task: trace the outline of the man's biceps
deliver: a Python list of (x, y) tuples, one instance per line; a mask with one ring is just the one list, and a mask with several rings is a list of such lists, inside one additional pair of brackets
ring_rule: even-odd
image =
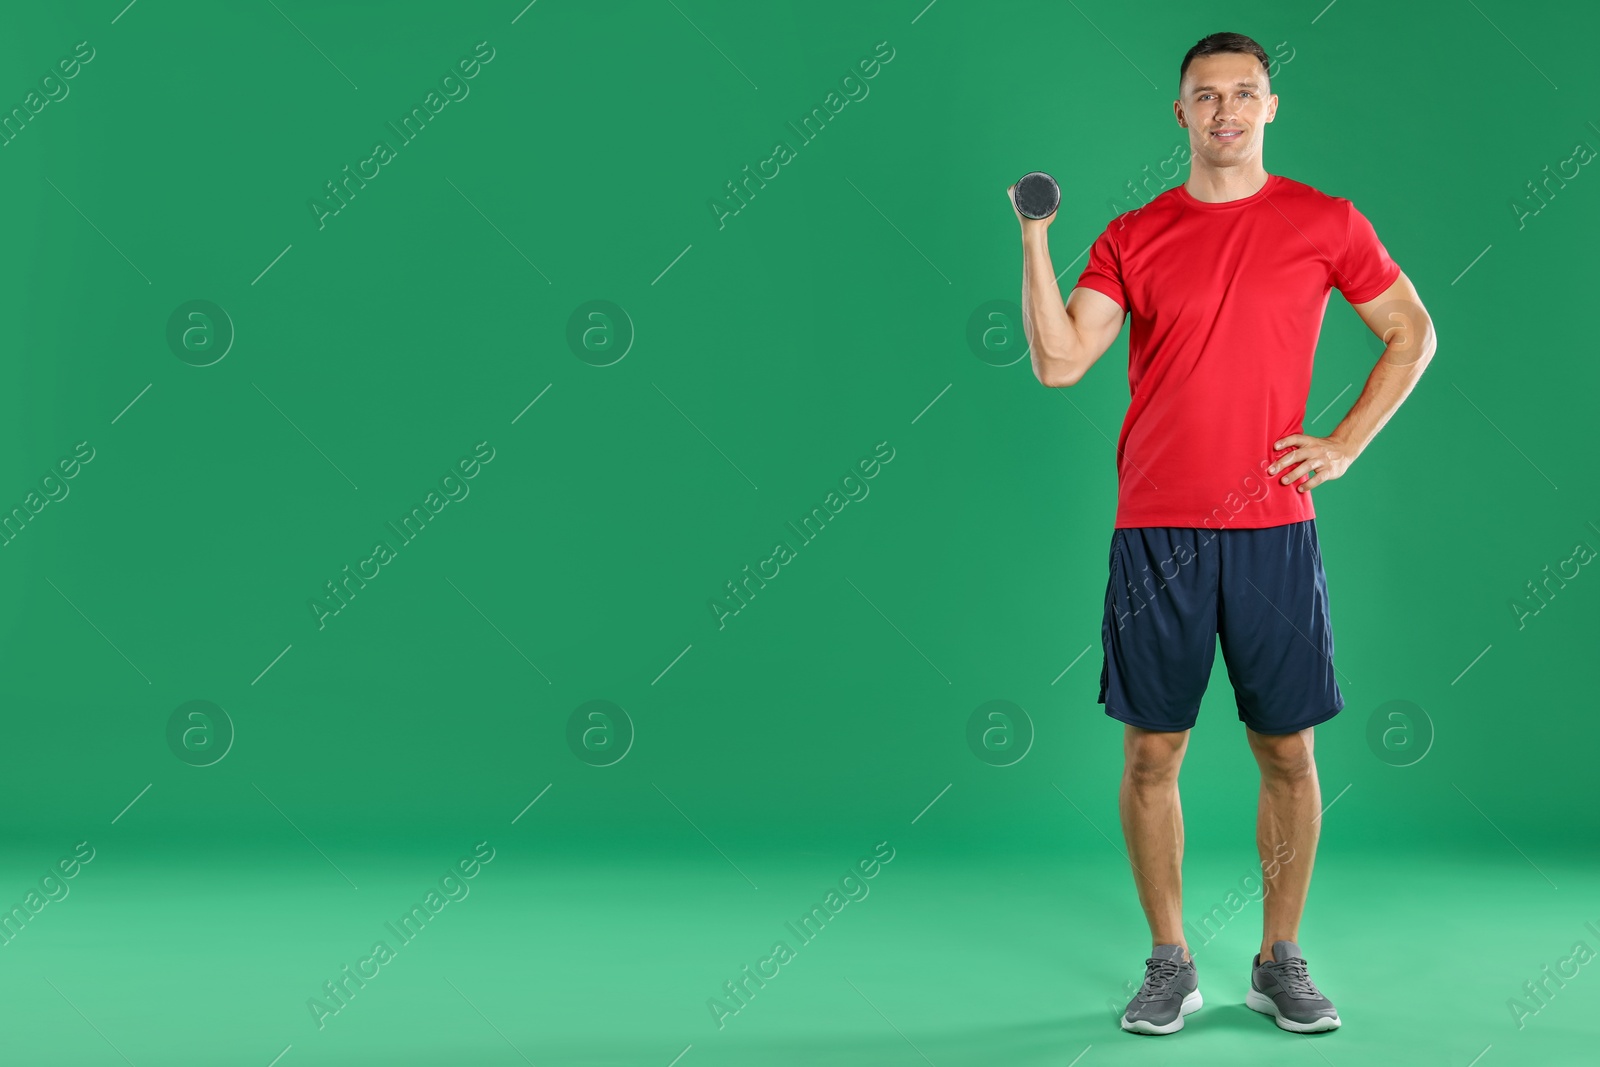
[(1354, 309), (1365, 317), (1365, 309), (1376, 309), (1385, 304), (1408, 300), (1417, 301), (1416, 289), (1402, 270), (1388, 287), (1368, 300), (1350, 303)]
[(1077, 287), (1069, 295), (1067, 306), (1069, 319), (1083, 344), (1097, 356), (1105, 351), (1120, 333), (1127, 312), (1117, 301), (1099, 290), (1088, 287)]
[(1120, 325), (1121, 318), (1125, 313), (1123, 306), (1119, 301), (1097, 287), (1080, 285), (1073, 288), (1069, 294), (1067, 303), (1068, 307), (1095, 318), (1116, 322)]
[(1387, 341), (1397, 329), (1414, 332), (1419, 336), (1431, 330), (1431, 320), (1410, 280), (1402, 273), (1384, 292), (1370, 300), (1351, 305), (1375, 335)]

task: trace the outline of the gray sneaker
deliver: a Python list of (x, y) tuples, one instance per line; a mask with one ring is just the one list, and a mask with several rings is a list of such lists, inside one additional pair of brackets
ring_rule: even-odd
[(1309, 977), (1306, 963), (1296, 942), (1281, 940), (1273, 944), (1273, 960), (1265, 963), (1253, 960), (1250, 987), (1246, 997), (1246, 1005), (1255, 1011), (1274, 1016), (1278, 1028), (1297, 1033), (1314, 1033), (1338, 1028), (1342, 1023), (1333, 1004), (1323, 996)]
[(1121, 1028), (1128, 1032), (1151, 1035), (1169, 1034), (1184, 1027), (1184, 1016), (1199, 1009), (1204, 1001), (1197, 987), (1197, 972), (1192, 960), (1185, 961), (1183, 945), (1156, 945), (1151, 958), (1146, 959), (1146, 974), (1140, 989), (1131, 1001), (1120, 1021)]

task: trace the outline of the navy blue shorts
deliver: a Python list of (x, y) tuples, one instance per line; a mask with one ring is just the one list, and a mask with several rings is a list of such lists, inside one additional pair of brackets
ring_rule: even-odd
[(1134, 726), (1157, 731), (1182, 731), (1193, 727), (1220, 642), (1242, 723), (1264, 734), (1289, 734), (1329, 720), (1344, 707), (1332, 663), (1334, 649), (1325, 577), (1313, 519), (1297, 523), (1257, 529), (1221, 529), (1160, 527), (1115, 529), (1112, 540), (1102, 633), (1105, 658), (1099, 699), (1109, 716)]

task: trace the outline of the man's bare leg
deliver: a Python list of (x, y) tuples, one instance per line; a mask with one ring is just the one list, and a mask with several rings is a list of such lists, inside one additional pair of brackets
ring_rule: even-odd
[(1189, 738), (1189, 731), (1160, 732), (1124, 725), (1125, 766), (1119, 796), (1121, 820), (1140, 902), (1151, 930), (1152, 944), (1183, 944), (1186, 958), (1190, 958), (1182, 927), (1181, 904), (1181, 866), (1183, 846), (1183, 827), (1178, 788), (1179, 771)]
[(1320, 827), (1320, 790), (1313, 755), (1313, 728), (1286, 735), (1262, 735), (1245, 727), (1261, 773), (1257, 837), (1263, 872), (1263, 937), (1259, 960), (1272, 960), (1272, 944), (1278, 940), (1299, 941), (1298, 929), (1309, 889)]

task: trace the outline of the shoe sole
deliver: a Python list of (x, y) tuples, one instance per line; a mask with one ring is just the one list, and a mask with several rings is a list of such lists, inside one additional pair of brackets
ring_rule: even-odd
[(1121, 1028), (1126, 1032), (1149, 1035), (1163, 1035), (1172, 1033), (1183, 1028), (1185, 1016), (1201, 1008), (1204, 1002), (1200, 992), (1197, 988), (1186, 996), (1181, 1004), (1178, 1016), (1169, 1024), (1157, 1025), (1144, 1020), (1139, 1020), (1129, 1023), (1125, 1014), (1121, 1020)]
[(1288, 1018), (1281, 1014), (1276, 1004), (1272, 999), (1252, 988), (1247, 992), (1246, 1005), (1257, 1012), (1272, 1016), (1279, 1027), (1287, 1031), (1298, 1033), (1315, 1033), (1340, 1028), (1341, 1022), (1337, 1015), (1321, 1017), (1309, 1023), (1302, 1023)]

